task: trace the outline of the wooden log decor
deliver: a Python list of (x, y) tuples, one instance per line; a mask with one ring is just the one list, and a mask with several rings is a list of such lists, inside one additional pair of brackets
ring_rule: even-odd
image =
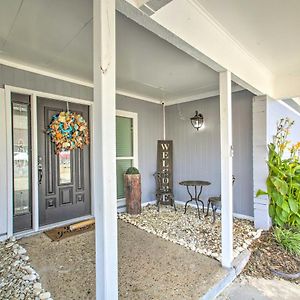
[(141, 213), (141, 175), (139, 174), (124, 174), (124, 181), (125, 193), (127, 212), (129, 214), (135, 215)]
[(89, 220), (84, 221), (74, 224), (70, 225), (69, 227), (70, 231), (74, 231), (88, 226), (95, 224), (95, 220), (94, 218)]
[[(158, 140), (157, 147), (157, 172), (162, 173), (166, 173), (161, 184), (163, 186), (155, 188), (161, 188), (167, 190), (173, 190), (173, 141), (171, 140)], [(166, 197), (161, 201), (161, 204), (168, 205), (172, 205), (172, 201), (170, 198)]]

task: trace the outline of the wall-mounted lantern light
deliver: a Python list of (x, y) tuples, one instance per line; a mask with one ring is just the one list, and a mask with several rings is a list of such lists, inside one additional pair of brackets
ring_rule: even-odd
[(203, 115), (197, 111), (196, 111), (194, 116), (190, 118), (192, 126), (196, 129), (198, 130), (202, 127), (204, 118), (203, 119)]

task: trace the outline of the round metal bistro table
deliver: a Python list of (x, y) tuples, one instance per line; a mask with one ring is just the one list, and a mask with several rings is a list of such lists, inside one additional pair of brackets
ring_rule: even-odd
[[(188, 194), (189, 194), (190, 198), (185, 204), (185, 208), (184, 213), (186, 213), (187, 204), (192, 201), (195, 201), (197, 206), (198, 214), (200, 220), (200, 216), (199, 203), (197, 202), (201, 202), (202, 206), (203, 214), (204, 212), (204, 203), (200, 198), (200, 196), (202, 192), (204, 186), (207, 186), (211, 184), (211, 183), (207, 181), (195, 180), (189, 180), (185, 181), (182, 181), (178, 184), (185, 186), (186, 186)], [(190, 188), (193, 188), (194, 186), (194, 195), (191, 193)], [(199, 192), (197, 191), (197, 187), (200, 187)]]

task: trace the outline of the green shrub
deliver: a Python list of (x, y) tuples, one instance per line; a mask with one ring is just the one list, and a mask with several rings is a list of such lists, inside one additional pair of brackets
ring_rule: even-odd
[(140, 174), (138, 169), (134, 167), (129, 167), (126, 172), (126, 174)]
[(267, 188), (267, 192), (260, 190), (257, 192), (257, 196), (267, 194), (270, 200), (269, 207), (269, 214), (274, 224), (281, 227), (300, 226), (300, 166), (299, 155), (300, 143), (290, 146), (290, 143), (287, 138), (290, 132), (290, 128), (295, 123), (286, 118), (279, 121), (277, 125), (277, 132), (273, 139), (273, 142), (268, 145), (268, 149), (269, 151), (267, 165), (268, 163), (269, 174), (266, 182)]
[(293, 228), (289, 229), (277, 227), (275, 227), (274, 231), (274, 235), (277, 242), (281, 244), (286, 250), (293, 254), (300, 256), (300, 229), (298, 228)]

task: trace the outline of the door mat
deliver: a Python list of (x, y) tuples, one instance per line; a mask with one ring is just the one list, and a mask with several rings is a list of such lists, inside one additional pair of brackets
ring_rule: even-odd
[(77, 235), (83, 233), (94, 230), (95, 226), (95, 224), (93, 223), (91, 224), (85, 225), (76, 229), (71, 230), (73, 224), (68, 226), (58, 227), (55, 228), (48, 231), (44, 232), (52, 241), (59, 241), (63, 239)]

